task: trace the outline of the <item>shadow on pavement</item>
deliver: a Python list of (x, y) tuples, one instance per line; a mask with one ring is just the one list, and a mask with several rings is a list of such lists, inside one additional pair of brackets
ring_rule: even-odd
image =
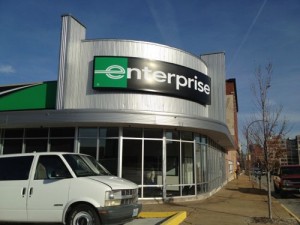
[(259, 195), (266, 195), (267, 193), (267, 191), (263, 189), (251, 188), (240, 188), (236, 189), (232, 188), (226, 188), (226, 190), (234, 191), (238, 191), (242, 193), (252, 194)]

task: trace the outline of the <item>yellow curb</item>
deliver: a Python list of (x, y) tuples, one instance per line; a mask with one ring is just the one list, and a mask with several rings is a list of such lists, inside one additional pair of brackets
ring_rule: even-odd
[(178, 212), (166, 221), (161, 224), (162, 225), (177, 225), (184, 221), (187, 215), (186, 216), (186, 211), (180, 211), (182, 212)]
[(296, 219), (299, 224), (300, 224), (300, 219), (293, 213), (287, 208), (282, 204), (281, 205), (290, 215)]
[(186, 211), (180, 211), (178, 212), (143, 212), (139, 213), (138, 217), (141, 218), (164, 218), (171, 217), (160, 225), (177, 225), (184, 221), (186, 217), (187, 216)]
[(138, 217), (141, 218), (164, 218), (172, 216), (178, 212), (142, 212), (140, 213), (139, 213)]

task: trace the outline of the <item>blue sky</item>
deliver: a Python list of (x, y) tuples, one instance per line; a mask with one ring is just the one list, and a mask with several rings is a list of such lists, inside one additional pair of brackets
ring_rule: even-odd
[(108, 38), (137, 40), (153, 42), (179, 48), (197, 55), (216, 52), (226, 52), (226, 78), (236, 78), (238, 96), (240, 132), (246, 118), (254, 112), (253, 101), (253, 96), (250, 90), (250, 84), (253, 80), (254, 71), (260, 64), (263, 68), (270, 61), (273, 65), (273, 72), (270, 93), (270, 99), (273, 104), (281, 104), (284, 109), (282, 115), (287, 118), (291, 127), (288, 137), (293, 138), (300, 133), (300, 65), (299, 55), (300, 51), (300, 0), (292, 0), (184, 0), (113, 0), (107, 1), (99, 0), (79, 1), (37, 0), (0, 0), (0, 85), (16, 84), (42, 81), (57, 80), (59, 55), (61, 20), (61, 14), (71, 14), (87, 27), (87, 39)]

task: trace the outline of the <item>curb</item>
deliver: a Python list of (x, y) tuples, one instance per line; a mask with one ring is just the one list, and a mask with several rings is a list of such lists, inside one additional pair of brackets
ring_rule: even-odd
[(143, 212), (139, 213), (138, 217), (141, 218), (166, 218), (170, 217), (170, 218), (160, 224), (163, 225), (177, 225), (184, 221), (186, 219), (187, 215), (186, 211), (180, 211), (178, 212)]
[(290, 215), (296, 219), (299, 224), (300, 224), (300, 219), (286, 207), (282, 204), (280, 204)]

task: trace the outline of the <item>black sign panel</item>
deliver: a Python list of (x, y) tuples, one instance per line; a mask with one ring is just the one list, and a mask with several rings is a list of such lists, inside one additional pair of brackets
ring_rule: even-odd
[(102, 89), (108, 90), (109, 89), (121, 89), (124, 91), (132, 91), (156, 93), (158, 94), (172, 96), (189, 100), (205, 105), (211, 104), (211, 82), (210, 77), (202, 73), (192, 69), (174, 64), (165, 62), (138, 58), (116, 57), (94, 57), (94, 77), (93, 88), (101, 90)]

